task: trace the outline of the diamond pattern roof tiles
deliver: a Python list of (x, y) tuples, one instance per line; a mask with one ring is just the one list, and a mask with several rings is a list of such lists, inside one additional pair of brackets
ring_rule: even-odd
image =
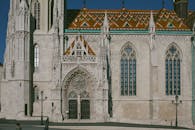
[[(66, 26), (67, 29), (81, 29), (98, 30), (102, 27), (104, 19), (105, 12), (107, 12), (109, 23), (110, 29), (113, 30), (147, 30), (149, 25), (150, 15), (151, 10), (129, 10), (125, 9), (113, 10), (97, 10), (87, 9), (83, 9), (81, 10), (68, 10), (67, 13), (67, 18), (68, 20)], [(154, 19), (156, 27), (156, 30), (190, 30), (190, 29), (185, 23), (183, 19), (179, 18), (175, 12), (170, 10), (164, 9), (165, 8), (162, 9), (153, 11)]]

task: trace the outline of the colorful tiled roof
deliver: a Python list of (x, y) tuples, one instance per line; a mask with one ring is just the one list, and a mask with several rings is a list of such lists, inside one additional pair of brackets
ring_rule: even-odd
[(64, 54), (67, 55), (71, 55), (71, 48), (72, 50), (75, 46), (75, 44), (78, 40), (81, 41), (81, 42), (83, 45), (86, 51), (87, 49), (88, 53), (87, 51), (88, 55), (95, 56), (96, 54), (95, 53), (84, 38), (82, 37), (84, 36), (79, 35), (81, 36), (77, 36), (75, 40), (71, 43), (69, 48), (66, 50)]
[[(104, 19), (105, 12), (107, 12), (109, 23), (110, 29), (113, 30), (147, 30), (149, 25), (150, 15), (151, 10), (129, 10), (125, 9), (115, 10), (99, 10), (83, 9), (81, 10), (68, 10), (67, 19), (68, 19), (66, 28), (69, 29), (81, 29), (98, 30), (102, 27)], [(157, 10), (153, 11), (154, 18), (156, 27), (156, 30), (189, 30), (190, 28), (185, 24), (183, 19), (179, 18), (175, 12), (165, 9), (160, 9), (162, 10)]]

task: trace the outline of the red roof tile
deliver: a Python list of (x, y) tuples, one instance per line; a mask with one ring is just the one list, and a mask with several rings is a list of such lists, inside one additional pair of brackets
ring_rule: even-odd
[[(99, 29), (102, 27), (104, 19), (105, 12), (107, 12), (109, 23), (110, 29), (113, 30), (119, 30), (117, 29), (126, 30), (130, 30), (137, 29), (144, 30), (148, 29), (150, 17), (150, 10), (128, 10), (124, 9), (118, 10), (95, 10), (84, 9), (80, 10), (68, 10), (68, 16), (67, 14), (68, 23), (66, 28), (71, 29)], [(166, 9), (160, 9), (162, 10), (157, 10), (153, 11), (154, 18), (156, 26), (156, 30), (188, 30), (189, 28), (184, 22), (184, 20), (178, 17), (174, 11), (170, 11)]]

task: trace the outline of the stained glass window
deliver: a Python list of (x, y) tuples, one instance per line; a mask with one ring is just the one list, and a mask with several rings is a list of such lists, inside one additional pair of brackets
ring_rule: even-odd
[(35, 29), (40, 29), (40, 4), (38, 0), (36, 0), (35, 4), (34, 5), (34, 11), (35, 25)]
[(179, 95), (181, 94), (180, 77), (180, 62), (181, 62), (180, 58), (180, 54), (176, 46), (175, 45), (171, 45), (167, 51), (166, 54), (166, 58), (165, 62), (166, 72), (165, 74), (166, 78), (166, 95)]
[(121, 76), (120, 74), (121, 81), (120, 79), (121, 85), (121, 95), (124, 96), (135, 96), (136, 94), (136, 55), (135, 50), (131, 47), (132, 46), (128, 44), (128, 45), (125, 46), (122, 51), (121, 56), (120, 66), (121, 70)]

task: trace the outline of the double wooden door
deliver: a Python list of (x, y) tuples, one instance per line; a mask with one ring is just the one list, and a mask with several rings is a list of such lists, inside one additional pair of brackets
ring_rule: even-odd
[(79, 100), (69, 100), (69, 119), (90, 119), (90, 101), (88, 100), (81, 100), (79, 104), (78, 101)]

